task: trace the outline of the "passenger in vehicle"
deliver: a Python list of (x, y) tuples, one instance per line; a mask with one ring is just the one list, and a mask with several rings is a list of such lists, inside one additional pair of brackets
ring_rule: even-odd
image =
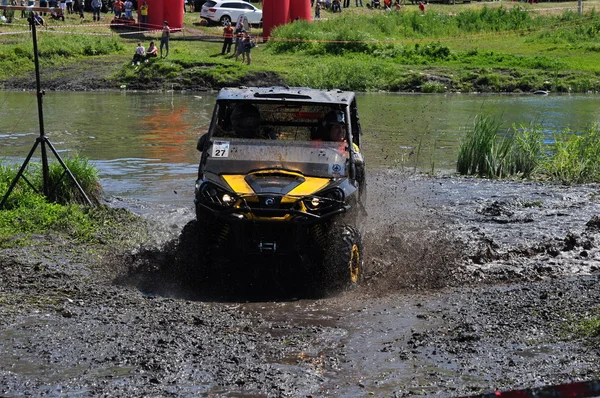
[(261, 127), (261, 118), (260, 113), (257, 107), (251, 104), (243, 103), (235, 106), (230, 117), (232, 127), (237, 137), (242, 138), (271, 139), (277, 139), (277, 135), (274, 130), (265, 126)]
[(231, 124), (234, 131), (239, 138), (254, 138), (260, 134), (260, 114), (258, 108), (250, 104), (237, 104), (231, 114)]
[(345, 114), (341, 111), (337, 110), (335, 111), (331, 111), (325, 115), (323, 122), (325, 133), (323, 139), (327, 141), (343, 142), (346, 138)]

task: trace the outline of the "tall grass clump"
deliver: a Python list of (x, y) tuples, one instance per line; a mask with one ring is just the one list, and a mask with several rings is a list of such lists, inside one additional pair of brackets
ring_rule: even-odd
[(507, 135), (499, 139), (498, 136), (502, 123), (500, 118), (487, 115), (477, 115), (473, 128), (468, 130), (464, 139), (459, 148), (459, 152), (457, 164), (457, 171), (461, 174), (492, 178), (501, 177), (507, 174), (507, 161), (509, 158), (513, 143), (513, 136)]
[(572, 132), (568, 129), (553, 134), (554, 142), (549, 148), (549, 154), (544, 160), (541, 166), (543, 173), (553, 179), (565, 184), (574, 183), (584, 183), (600, 181), (600, 129), (597, 122), (589, 127), (584, 132), (577, 134)]
[(524, 178), (528, 178), (537, 172), (539, 165), (543, 158), (545, 149), (543, 145), (544, 135), (542, 128), (539, 124), (532, 122), (527, 126), (522, 124), (518, 126), (513, 126), (514, 143), (511, 154), (510, 174), (521, 174)]
[[(49, 165), (49, 184), (51, 188), (48, 200), (61, 204), (86, 204), (85, 199), (79, 190), (58, 162), (54, 162)], [(98, 204), (102, 191), (99, 181), (98, 172), (96, 168), (86, 159), (75, 155), (76, 156), (64, 158), (64, 161), (67, 167), (75, 177), (77, 181), (90, 200)]]
[(590, 126), (584, 132), (574, 133), (568, 129), (553, 133), (553, 142), (549, 144), (544, 143), (545, 134), (539, 124), (531, 123), (527, 126), (514, 126), (505, 134), (499, 134), (501, 123), (499, 119), (484, 115), (477, 117), (473, 128), (468, 130), (459, 148), (457, 164), (457, 172), (464, 175), (477, 175), (481, 177), (499, 178), (516, 175), (526, 178), (535, 177), (548, 179), (565, 184), (587, 183), (600, 181), (600, 128), (597, 123)]
[[(26, 179), (32, 184), (30, 186), (24, 179), (19, 179), (0, 214), (0, 247), (13, 244), (17, 244), (31, 234), (38, 233), (44, 233), (51, 230), (64, 232), (77, 239), (89, 240), (93, 238), (94, 223), (98, 221), (91, 220), (88, 215), (89, 209), (74, 204), (83, 202), (83, 198), (58, 163), (52, 163), (49, 167), (49, 184), (56, 187), (50, 193), (51, 199), (62, 203), (50, 203), (42, 194), (42, 181), (41, 164), (30, 164), (27, 169)], [(97, 202), (100, 192), (100, 187), (96, 170), (86, 160), (79, 157), (74, 157), (64, 161), (89, 197)], [(10, 185), (17, 174), (19, 167), (0, 164), (0, 199), (4, 198)]]
[[(37, 196), (42, 196), (43, 188), (43, 176), (41, 164), (30, 162), (22, 177), (18, 180), (5, 205), (5, 209), (11, 209), (21, 207), (31, 201), (37, 202)], [(85, 199), (59, 162), (56, 161), (49, 164), (49, 190), (47, 200), (61, 205), (78, 204), (86, 204)], [(97, 169), (86, 159), (76, 155), (62, 159), (83, 190), (91, 201), (99, 203), (102, 192)], [(0, 194), (3, 198), (19, 169), (16, 165), (0, 165)]]

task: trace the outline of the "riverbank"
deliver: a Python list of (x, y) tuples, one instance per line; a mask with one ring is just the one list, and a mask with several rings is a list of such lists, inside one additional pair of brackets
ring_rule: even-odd
[[(341, 13), (326, 13), (326, 18), (312, 23), (299, 22), (286, 25), (275, 31), (271, 39), (252, 50), (252, 62), (249, 66), (228, 55), (221, 55), (221, 28), (200, 26), (198, 13), (185, 13), (185, 30), (172, 35), (170, 57), (136, 65), (130, 63), (138, 39), (146, 46), (152, 40), (158, 40), (157, 32), (129, 34), (113, 31), (108, 24), (93, 24), (68, 17), (66, 22), (50, 21), (48, 27), (39, 30), (42, 87), (51, 90), (180, 90), (199, 91), (237, 85), (266, 85), (281, 84), (361, 91), (442, 92), (499, 92), (518, 93), (542, 90), (553, 92), (600, 92), (594, 29), (580, 30), (596, 25), (598, 17), (592, 12), (596, 4), (586, 2), (585, 15), (577, 16), (572, 3), (529, 4), (492, 2), (469, 5), (430, 5), (426, 14), (422, 16), (414, 5), (406, 5), (402, 12), (384, 12), (352, 7)], [(31, 55), (31, 39), (26, 26), (18, 22), (2, 25), (10, 34), (0, 37), (0, 87), (6, 90), (34, 89), (34, 76)], [(253, 30), (255, 37), (261, 37), (261, 30)]]

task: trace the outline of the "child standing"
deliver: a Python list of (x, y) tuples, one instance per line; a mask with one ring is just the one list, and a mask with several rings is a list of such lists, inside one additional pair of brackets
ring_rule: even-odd
[[(170, 29), (168, 25), (168, 21), (164, 21), (164, 26), (163, 26), (161, 39), (160, 46), (160, 50), (161, 58), (166, 58), (168, 56), (169, 52)], [(163, 47), (167, 48), (166, 49), (166, 53), (163, 57)]]

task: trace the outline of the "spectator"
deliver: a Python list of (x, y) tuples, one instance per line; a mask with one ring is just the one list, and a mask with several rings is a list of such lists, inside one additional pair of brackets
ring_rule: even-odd
[(342, 10), (340, 0), (333, 0), (331, 6), (332, 12), (341, 12)]
[[(48, 1), (46, 0), (40, 0), (39, 2), (39, 6), (45, 8), (49, 7), (48, 6)], [(46, 11), (43, 11), (42, 14), (45, 15), (46, 15)]]
[(358, 0), (356, 0), (356, 7), (359, 7), (359, 1), (360, 1), (360, 7), (364, 7), (363, 6), (362, 0)]
[(53, 9), (52, 8), (50, 15), (53, 20), (60, 20), (65, 21), (64, 13), (63, 12), (62, 8), (57, 9), (59, 10)]
[(61, 11), (61, 12), (63, 16), (63, 20), (64, 20), (64, 16), (66, 12), (67, 7), (66, 4), (66, 0), (60, 0), (60, 4), (59, 4)]
[(149, 10), (148, 5), (146, 1), (145, 0), (140, 8), (140, 20), (143, 25), (146, 25), (148, 22), (148, 12)]
[(66, 0), (66, 7), (68, 15), (73, 14), (74, 10), (73, 9), (73, 0)]
[(122, 0), (116, 0), (113, 4), (113, 8), (114, 14), (116, 18), (120, 18), (122, 14), (124, 8), (124, 4)]
[(224, 41), (221, 54), (223, 55), (226, 53), (230, 54), (232, 44), (233, 42), (233, 36), (234, 30), (231, 26), (230, 22), (227, 22), (223, 30)]
[(244, 51), (242, 61), (243, 63), (244, 59), (244, 54), (247, 62), (247, 65), (250, 65), (251, 61), (251, 57), (250, 52), (251, 54), (251, 49), (255, 47), (256, 46), (256, 42), (254, 40), (250, 35), (251, 34), (246, 34), (246, 37), (245, 37), (243, 42), (244, 46), (243, 45)]
[(158, 56), (158, 49), (156, 46), (154, 41), (152, 41), (149, 46), (146, 52), (146, 62), (149, 58), (153, 58)]
[(235, 43), (234, 52), (237, 62), (237, 58), (240, 53), (241, 55), (241, 44), (243, 40), (245, 31), (242, 26), (243, 25), (237, 26), (236, 24), (235, 35)]
[(133, 4), (131, 0), (127, 0), (124, 2), (124, 6), (125, 14), (126, 19), (133, 19), (132, 13), (133, 11)]
[(102, 0), (91, 0), (91, 4), (93, 17), (93, 21), (100, 21), (100, 15), (102, 4)]
[(244, 48), (245, 46), (244, 41), (246, 37), (246, 31), (242, 28), (240, 31), (241, 39), (239, 35), (238, 35), (236, 39), (235, 61), (237, 61), (239, 56), (241, 55), (242, 57), (242, 62), (246, 61), (245, 60), (245, 53)]
[(421, 10), (422, 14), (425, 14), (426, 11), (426, 7), (424, 2), (423, 1), (419, 1), (419, 9)]
[(75, 0), (78, 4), (78, 10), (80, 17), (80, 19), (84, 19), (84, 12), (85, 4), (85, 0)]
[(350, 0), (344, 0), (343, 4), (343, 8), (349, 8)]
[(145, 59), (146, 58), (146, 54), (145, 49), (142, 45), (141, 42), (138, 42), (137, 48), (136, 48), (134, 56), (132, 60), (132, 65), (139, 65), (141, 61)]
[(316, 19), (320, 19), (320, 14), (322, 6), (320, 0), (318, 0), (316, 4), (315, 11), (315, 17)]
[(170, 29), (168, 25), (168, 21), (164, 21), (164, 25), (162, 31), (160, 46), (160, 50), (161, 58), (163, 58), (163, 47), (165, 47), (166, 51), (164, 58), (168, 57), (169, 49)]

